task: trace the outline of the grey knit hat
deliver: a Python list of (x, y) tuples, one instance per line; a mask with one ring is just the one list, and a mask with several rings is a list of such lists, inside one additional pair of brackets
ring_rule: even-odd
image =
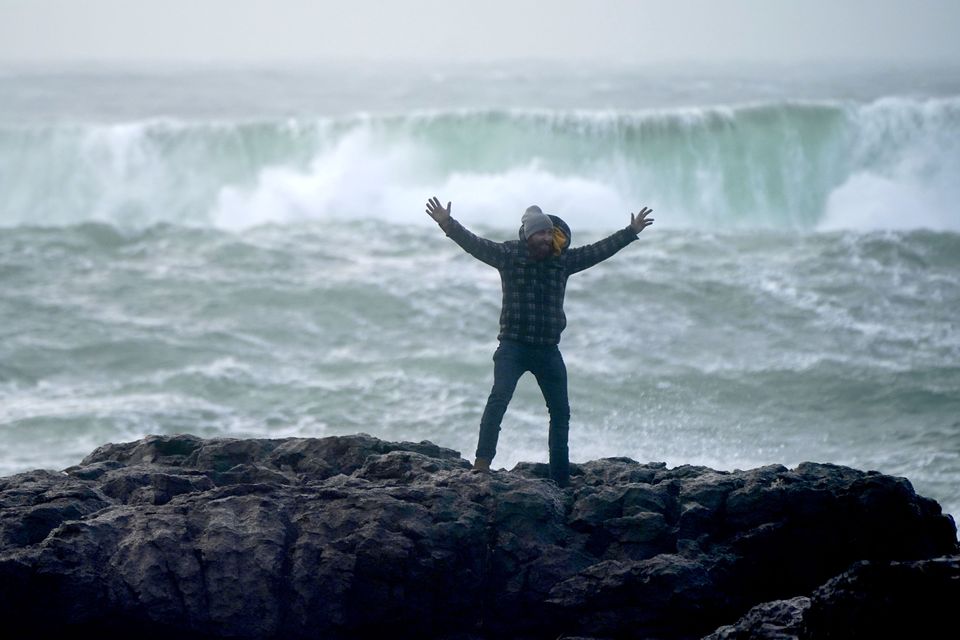
[(553, 229), (553, 224), (550, 218), (542, 212), (539, 206), (533, 205), (528, 207), (522, 217), (522, 228), (524, 237), (529, 238), (534, 234), (540, 231)]

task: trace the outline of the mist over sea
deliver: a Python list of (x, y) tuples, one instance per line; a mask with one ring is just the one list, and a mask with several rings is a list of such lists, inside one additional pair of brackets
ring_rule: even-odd
[[(386, 64), (266, 69), (83, 68), (9, 67), (0, 69), (0, 474), (73, 465), (99, 444), (135, 439), (151, 433), (249, 437), (313, 437), (362, 432), (390, 440), (429, 440), (473, 458), (482, 407), (490, 390), (500, 297), (499, 275), (455, 246), (423, 212), (428, 196), (453, 201), (453, 215), (473, 231), (498, 241), (515, 238), (522, 211), (532, 203), (567, 220), (577, 246), (622, 228), (642, 205), (653, 207), (656, 223), (620, 254), (569, 281), (562, 349), (569, 369), (571, 405), (570, 452), (574, 462), (609, 456), (729, 469), (817, 460), (901, 475), (955, 516), (960, 512), (960, 74), (955, 67), (600, 67), (501, 63), (428, 69)], [(547, 413), (533, 378), (526, 376), (506, 414), (494, 468), (547, 457)]]

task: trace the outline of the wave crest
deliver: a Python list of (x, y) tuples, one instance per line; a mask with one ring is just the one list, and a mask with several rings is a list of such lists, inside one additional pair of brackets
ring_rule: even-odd
[(621, 224), (628, 212), (644, 204), (654, 206), (661, 224), (712, 228), (839, 229), (912, 228), (959, 229), (957, 176), (960, 171), (960, 98), (926, 100), (887, 98), (866, 104), (831, 102), (783, 102), (726, 107), (638, 111), (456, 110), (384, 116), (355, 115), (336, 119), (206, 123), (155, 120), (115, 125), (60, 125), (0, 128), (0, 225), (66, 225), (94, 221), (129, 227), (165, 223), (237, 229), (266, 223), (285, 224), (328, 218), (375, 218), (401, 222), (425, 221), (422, 202), (432, 194), (456, 201), (461, 215), (499, 226), (510, 226), (530, 202), (598, 229)]

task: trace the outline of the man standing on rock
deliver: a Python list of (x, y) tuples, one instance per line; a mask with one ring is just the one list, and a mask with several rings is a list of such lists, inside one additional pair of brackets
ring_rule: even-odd
[(593, 266), (610, 257), (636, 239), (639, 233), (654, 221), (646, 217), (653, 211), (645, 207), (635, 216), (631, 212), (631, 221), (627, 227), (593, 244), (569, 249), (571, 235), (569, 227), (558, 217), (544, 214), (538, 206), (528, 207), (521, 220), (519, 240), (497, 242), (475, 236), (451, 216), (451, 202), (444, 208), (434, 196), (426, 203), (426, 211), (452, 240), (477, 259), (497, 269), (500, 273), (503, 293), (500, 321), (499, 346), (494, 355), (494, 384), (482, 416), (474, 470), (488, 472), (494, 457), (502, 419), (520, 378), (527, 370), (534, 374), (545, 399), (550, 417), (548, 444), (550, 476), (560, 487), (569, 484), (568, 430), (570, 414), (567, 387), (567, 372), (558, 344), (566, 322), (563, 307), (566, 282), (569, 276)]

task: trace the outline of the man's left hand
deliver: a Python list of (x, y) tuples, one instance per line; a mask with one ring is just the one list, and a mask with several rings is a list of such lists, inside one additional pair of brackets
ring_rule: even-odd
[(654, 222), (654, 218), (646, 218), (652, 212), (651, 208), (643, 207), (641, 211), (635, 215), (631, 212), (631, 219), (630, 226), (633, 231), (638, 234), (645, 228)]

